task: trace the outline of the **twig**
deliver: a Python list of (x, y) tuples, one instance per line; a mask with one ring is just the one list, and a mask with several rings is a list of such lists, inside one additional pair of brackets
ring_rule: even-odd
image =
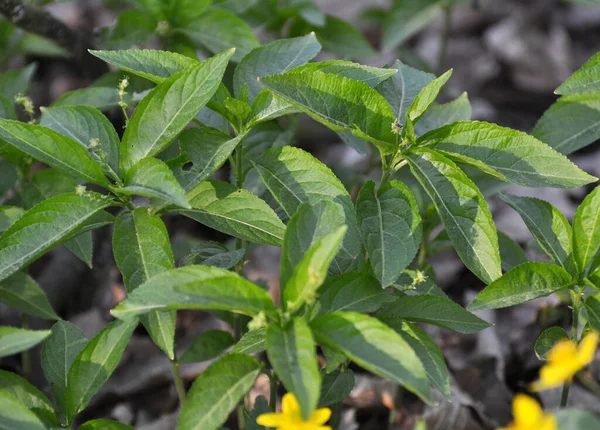
[(5, 16), (14, 25), (26, 31), (40, 35), (52, 40), (68, 51), (84, 75), (94, 78), (101, 75), (108, 70), (106, 64), (88, 53), (86, 49), (94, 47), (92, 33), (72, 29), (46, 11), (28, 4), (20, 0), (0, 0), (0, 14)]

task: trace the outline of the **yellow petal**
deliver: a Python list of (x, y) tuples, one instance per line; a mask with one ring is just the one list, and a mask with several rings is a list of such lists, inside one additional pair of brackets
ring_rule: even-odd
[(559, 364), (549, 364), (543, 367), (540, 371), (540, 379), (531, 385), (530, 389), (537, 391), (553, 388), (571, 380), (572, 378), (582, 367), (576, 359)]
[(312, 415), (309, 420), (310, 423), (313, 424), (321, 425), (326, 423), (329, 419), (331, 415), (331, 410), (328, 408), (322, 408), (314, 411)]
[(268, 427), (279, 427), (283, 425), (288, 419), (282, 414), (278, 413), (265, 413), (257, 417), (256, 422), (260, 425)]
[(550, 414), (545, 414), (543, 419), (541, 423), (540, 422), (539, 430), (557, 430), (558, 426), (557, 421), (554, 415)]
[(598, 332), (592, 331), (581, 340), (577, 353), (579, 361), (583, 367), (587, 366), (594, 358), (598, 343)]
[(513, 413), (516, 428), (535, 428), (536, 426), (541, 420), (543, 416), (543, 410), (537, 401), (531, 397), (521, 394), (517, 394), (513, 400)]
[(569, 340), (561, 340), (551, 350), (548, 355), (548, 359), (549, 363), (553, 364), (573, 360), (577, 355), (577, 347), (575, 343)]
[(286, 393), (282, 399), (282, 413), (287, 416), (293, 417), (300, 416), (300, 407), (298, 401), (292, 393)]

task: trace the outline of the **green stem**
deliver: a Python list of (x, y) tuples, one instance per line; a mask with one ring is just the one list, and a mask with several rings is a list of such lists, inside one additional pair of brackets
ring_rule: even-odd
[(278, 384), (276, 376), (274, 374), (269, 374), (270, 382), (270, 395), (269, 404), (271, 412), (276, 412), (277, 398), (277, 386)]
[(442, 74), (444, 71), (446, 59), (448, 43), (450, 35), (452, 24), (452, 7), (447, 3), (444, 7), (444, 19), (440, 42), (440, 48), (437, 65), (438, 74)]
[[(580, 310), (581, 298), (578, 288), (570, 291), (572, 302), (572, 320), (571, 341), (578, 343), (579, 314)], [(572, 384), (572, 381), (567, 381), (563, 386), (561, 397), (560, 407), (563, 408), (567, 405), (570, 388)]]
[[(29, 381), (31, 378), (32, 367), (31, 366), (31, 358), (30, 351), (31, 350), (27, 349), (22, 352), (22, 370), (24, 379)], [(29, 329), (29, 316), (23, 313), (22, 318), (22, 329)]]
[(176, 389), (179, 399), (181, 406), (185, 400), (186, 396), (185, 388), (181, 376), (179, 369), (179, 364), (176, 357), (171, 361), (171, 369)]
[(342, 411), (343, 409), (341, 401), (340, 403), (337, 403), (332, 406), (332, 415), (329, 423), (330, 427), (334, 430), (337, 430), (340, 424), (341, 420)]

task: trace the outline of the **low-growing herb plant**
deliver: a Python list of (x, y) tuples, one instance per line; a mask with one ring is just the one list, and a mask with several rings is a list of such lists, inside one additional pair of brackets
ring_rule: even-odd
[[(57, 320), (50, 331), (0, 327), (0, 357), (23, 352), (23, 365), (29, 359), (26, 350), (43, 341), (41, 365), (52, 388), (54, 403), (19, 375), (0, 371), (0, 423), (23, 422), (33, 429), (69, 428), (115, 370), (135, 328), (141, 323), (172, 364), (174, 382), (181, 402), (178, 429), (218, 430), (237, 406), (239, 428), (322, 429), (339, 426), (340, 404), (355, 385), (351, 362), (395, 383), (431, 404), (431, 386), (450, 398), (450, 381), (441, 350), (415, 323), (431, 324), (462, 333), (476, 333), (491, 325), (448, 298), (437, 286), (428, 259), (449, 242), (466, 266), (487, 286), (471, 305), (471, 311), (509, 306), (569, 288), (574, 302), (572, 343), (554, 344), (568, 335), (560, 329), (549, 329), (539, 338), (535, 351), (556, 367), (565, 362), (575, 370), (565, 376), (565, 403), (571, 377), (591, 361), (599, 328), (597, 295), (581, 298), (585, 288), (600, 289), (600, 200), (596, 189), (580, 206), (572, 227), (555, 208), (539, 200), (506, 195), (501, 197), (522, 215), (535, 238), (554, 263), (523, 262), (502, 275), (501, 243), (521, 249), (506, 236), (499, 236), (482, 190), (469, 176), (474, 170), (500, 181), (530, 187), (576, 188), (597, 181), (562, 155), (596, 140), (551, 126), (565, 120), (560, 111), (583, 99), (598, 101), (597, 57), (558, 89), (566, 94), (548, 111), (532, 135), (485, 122), (470, 121), (470, 106), (466, 94), (447, 104), (434, 103), (453, 71), (437, 77), (396, 62), (390, 67), (376, 68), (345, 61), (311, 62), (322, 48), (314, 33), (239, 50), (228, 49), (202, 62), (174, 52), (151, 50), (94, 50), (91, 54), (146, 82), (151, 91), (131, 97), (128, 78), (108, 97), (117, 97), (127, 125), (121, 138), (102, 112), (69, 96), (42, 110), (40, 121), (19, 122), (12, 118), (0, 119), (0, 155), (23, 169), (19, 181), (22, 204), (2, 208), (0, 246), (0, 300), (26, 315)], [(91, 262), (92, 229), (113, 225), (113, 254), (127, 290), (127, 298), (111, 311), (115, 319), (90, 341), (77, 326), (60, 319), (26, 269), (29, 264), (63, 242), (84, 261)], [(380, 156), (381, 180), (365, 182), (355, 200), (331, 170), (309, 153), (288, 144), (300, 112), (336, 131), (351, 147)], [(177, 213), (235, 238), (234, 250), (217, 243), (200, 243), (178, 268), (163, 218)], [(175, 342), (175, 312), (186, 308), (216, 311), (231, 324), (231, 331), (204, 332), (178, 357)], [(279, 298), (275, 302), (266, 289), (244, 277), (244, 262), (249, 249), (257, 244), (281, 247)], [(179, 364), (215, 359), (187, 391), (179, 373)], [(252, 410), (245, 397), (261, 372), (270, 378), (270, 401), (260, 397)], [(580, 309), (585, 309), (590, 331), (577, 351)], [(543, 426), (549, 425), (538, 404), (519, 397), (514, 401), (539, 415)], [(99, 419), (82, 424), (82, 429), (130, 427)], [(556, 419), (564, 420), (596, 421), (582, 412), (568, 411)], [(230, 182), (214, 179), (211, 175), (227, 163), (232, 173)], [(276, 126), (278, 139), (254, 139), (269, 126)], [(28, 169), (34, 159), (50, 167), (31, 175)], [(282, 413), (276, 413), (279, 386), (285, 388)], [(272, 121), (288, 115), (288, 130)], [(177, 21), (178, 17), (155, 15), (154, 20)], [(228, 67), (235, 68), (231, 82), (223, 78)], [(325, 359), (320, 366), (317, 347)], [(220, 51), (214, 43), (206, 49)]]

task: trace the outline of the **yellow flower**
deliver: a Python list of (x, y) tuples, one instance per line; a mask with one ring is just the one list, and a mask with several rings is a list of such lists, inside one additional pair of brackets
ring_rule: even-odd
[(542, 367), (539, 380), (530, 385), (530, 389), (534, 391), (538, 391), (547, 389), (558, 386), (566, 382), (571, 381), (574, 375), (585, 367), (593, 360), (598, 342), (598, 333), (594, 331), (584, 337), (578, 347), (575, 342), (568, 340), (564, 340), (557, 343), (548, 354), (548, 364)]
[(514, 421), (507, 427), (497, 430), (556, 430), (558, 429), (556, 418), (551, 414), (545, 414), (537, 401), (530, 397), (522, 394), (517, 394), (513, 400), (513, 411)]
[(281, 430), (331, 430), (331, 426), (324, 426), (331, 416), (331, 411), (328, 407), (315, 410), (309, 420), (305, 421), (302, 416), (300, 406), (295, 396), (291, 393), (287, 393), (283, 396), (282, 403), (282, 413), (268, 413), (260, 415), (255, 422), (266, 427), (272, 427)]

